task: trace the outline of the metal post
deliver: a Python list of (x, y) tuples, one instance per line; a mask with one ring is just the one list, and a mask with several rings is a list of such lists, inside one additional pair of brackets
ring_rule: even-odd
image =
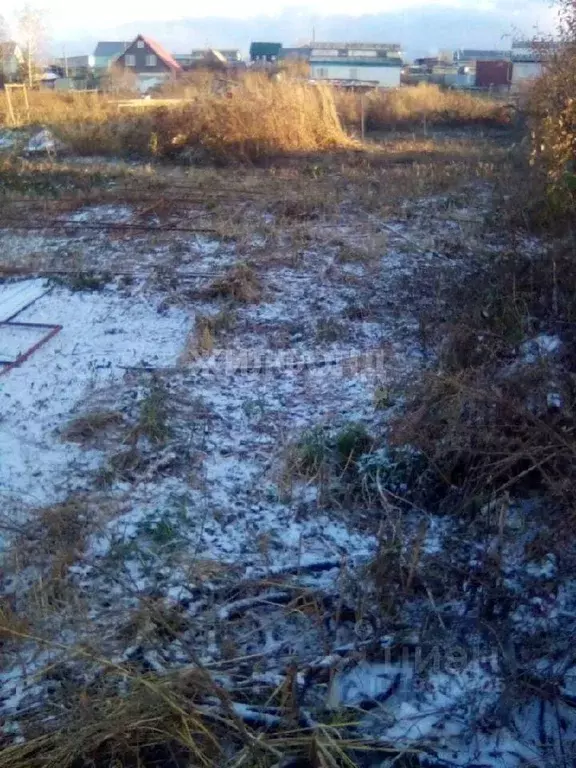
[(366, 119), (365, 98), (365, 94), (362, 92), (360, 102), (361, 100), (361, 137), (363, 142), (365, 140), (366, 128)]

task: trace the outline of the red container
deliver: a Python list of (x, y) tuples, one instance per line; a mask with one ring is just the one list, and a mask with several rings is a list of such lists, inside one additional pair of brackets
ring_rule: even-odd
[(483, 88), (506, 86), (510, 84), (512, 75), (512, 65), (510, 61), (500, 60), (491, 60), (489, 61), (477, 61), (476, 68), (476, 86)]

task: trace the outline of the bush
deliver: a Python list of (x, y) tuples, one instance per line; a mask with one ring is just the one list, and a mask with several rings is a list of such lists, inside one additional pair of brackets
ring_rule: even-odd
[(570, 216), (575, 210), (576, 198), (576, 44), (568, 46), (552, 63), (532, 91), (530, 103), (533, 118), (532, 149), (532, 163), (535, 168), (543, 167), (547, 180), (547, 203), (559, 218)]

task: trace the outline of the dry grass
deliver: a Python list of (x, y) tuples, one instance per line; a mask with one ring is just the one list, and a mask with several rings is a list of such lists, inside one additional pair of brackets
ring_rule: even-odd
[(122, 414), (116, 411), (97, 411), (77, 418), (70, 422), (63, 432), (63, 439), (73, 442), (85, 443), (94, 439), (100, 434), (111, 427), (122, 425), (124, 422), (124, 418)]
[[(52, 127), (64, 142), (76, 152), (91, 154), (137, 154), (145, 156), (171, 157), (191, 152), (190, 159), (206, 157), (253, 159), (280, 153), (304, 153), (347, 148), (354, 145), (342, 129), (337, 115), (331, 90), (291, 81), (274, 82), (263, 76), (250, 76), (227, 92), (215, 92), (210, 87), (193, 89), (187, 103), (118, 114), (116, 105), (108, 98), (90, 94), (79, 95), (31, 94), (30, 123)], [(1, 114), (6, 118), (5, 104)]]
[[(12, 97), (14, 104), (15, 111), (22, 119), (22, 124), (43, 125), (54, 126), (80, 124), (87, 122), (105, 120), (116, 112), (116, 106), (110, 98), (96, 92), (92, 93), (73, 93), (63, 94), (59, 93), (30, 91), (28, 95), (30, 109), (29, 116), (21, 109), (19, 98), (17, 94)], [(7, 102), (5, 93), (0, 91), (0, 126), (8, 124)]]
[[(484, 264), (451, 294), (447, 323), (435, 331), (440, 352), (439, 369), (417, 385), (404, 415), (395, 424), (392, 441), (397, 445), (411, 445), (424, 457), (432, 471), (429, 504), (439, 501), (448, 511), (472, 510), (506, 493), (521, 497), (537, 493), (559, 508), (572, 522), (576, 494), (576, 425), (573, 408), (576, 396), (572, 372), (576, 343), (574, 333), (576, 284), (573, 275), (574, 248), (555, 246), (548, 254), (508, 254), (489, 264)], [(562, 339), (561, 352), (529, 354), (523, 344), (545, 333)]]
[(195, 360), (199, 357), (211, 354), (214, 349), (216, 341), (220, 340), (222, 336), (231, 331), (236, 325), (236, 314), (231, 308), (226, 308), (213, 315), (198, 315), (195, 320), (195, 326), (186, 343), (185, 348), (179, 359), (180, 363), (185, 365)]
[[(405, 126), (411, 127), (426, 120), (430, 125), (448, 125), (452, 126), (481, 124), (488, 125), (506, 126), (510, 124), (511, 118), (509, 109), (500, 102), (461, 91), (443, 91), (437, 85), (423, 84), (415, 87), (404, 87), (397, 90), (387, 91), (375, 90), (364, 96), (367, 128), (375, 130)], [(352, 92), (336, 91), (335, 96), (337, 111), (344, 125), (359, 127), (361, 119), (361, 96)]]
[(208, 298), (228, 300), (243, 304), (254, 303), (260, 301), (262, 294), (262, 285), (259, 277), (249, 265), (241, 263), (234, 266), (222, 277), (215, 280), (206, 290), (206, 295)]
[[(228, 88), (214, 88), (214, 76), (186, 83), (185, 100), (173, 104), (118, 112), (116, 98), (96, 93), (65, 94), (34, 92), (30, 94), (29, 124), (49, 126), (74, 151), (87, 154), (137, 154), (141, 156), (173, 157), (185, 154), (189, 160), (201, 160), (208, 157), (250, 159), (288, 153), (307, 153), (354, 148), (354, 143), (343, 131), (341, 124), (357, 129), (360, 123), (360, 95), (323, 86), (312, 86), (291, 79), (275, 82), (264, 76), (250, 74)], [(432, 84), (386, 92), (374, 90), (365, 96), (367, 127), (372, 130), (387, 129), (421, 124), (424, 119), (430, 124), (453, 125), (485, 124), (502, 126), (510, 124), (510, 114), (506, 106), (488, 99), (457, 91), (443, 91)], [(0, 125), (7, 120), (5, 97), (0, 93)]]

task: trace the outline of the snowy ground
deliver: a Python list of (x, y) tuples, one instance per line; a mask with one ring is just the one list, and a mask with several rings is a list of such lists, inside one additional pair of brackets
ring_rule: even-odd
[[(95, 291), (65, 279), (15, 278), (0, 285), (0, 310), (10, 317), (23, 296), (39, 295), (13, 322), (59, 325), (62, 330), (21, 365), (0, 375), (0, 488), (4, 501), (0, 519), (2, 614), (26, 615), (31, 634), (41, 633), (48, 643), (6, 642), (0, 674), (0, 708), (6, 734), (27, 734), (24, 716), (40, 712), (55, 715), (68, 687), (43, 671), (81, 644), (97, 648), (96, 656), (162, 673), (189, 666), (195, 653), (210, 668), (250, 656), (241, 681), (221, 676), (240, 708), (251, 685), (270, 693), (283, 679), (290, 664), (297, 664), (302, 707), (312, 723), (322, 708), (354, 711), (359, 733), (400, 749), (423, 749), (422, 764), (470, 766), (552, 765), (576, 737), (576, 696), (566, 649), (555, 639), (556, 662), (545, 651), (547, 623), (576, 620), (576, 587), (569, 578), (556, 593), (549, 582), (560, 566), (550, 552), (522, 572), (522, 547), (541, 523), (516, 525), (518, 510), (510, 506), (502, 555), (508, 616), (489, 623), (479, 604), (496, 529), (490, 515), (468, 532), (463, 524), (418, 511), (394, 521), (381, 507), (335, 500), (317, 479), (286, 475), (287, 457), (302, 433), (319, 427), (329, 436), (359, 421), (381, 438), (407, 386), (431, 361), (422, 316), (442, 306), (438, 292), (449, 274), (465, 274), (470, 252), (500, 248), (498, 234), (482, 230), (488, 191), (478, 186), (471, 207), (450, 208), (447, 196), (415, 201), (394, 219), (343, 207), (334, 221), (311, 221), (296, 256), (285, 255), (295, 247), (279, 221), (273, 235), (255, 234), (251, 265), (261, 279), (262, 298), (247, 304), (210, 298), (205, 286), (247, 255), (232, 240), (198, 234), (124, 234), (76, 229), (74, 233), (1, 231), (2, 264), (30, 268), (34, 274), (87, 269), (109, 273)], [(75, 224), (140, 222), (141, 212), (127, 204), (83, 206), (66, 215)], [(195, 360), (186, 355), (201, 317), (228, 317), (211, 350)], [(401, 547), (383, 556), (392, 571), (382, 588), (370, 565), (400, 533)], [(421, 552), (415, 586), (400, 598), (403, 574), (418, 541)], [(3, 326), (0, 337), (8, 355), (23, 351), (21, 330)], [(70, 429), (78, 417), (104, 416), (77, 434)], [(91, 672), (72, 661), (70, 678), (86, 682)], [(156, 612), (178, 619), (170, 632), (161, 631)], [(545, 699), (532, 689), (545, 683), (560, 695)], [(527, 637), (534, 647), (521, 663), (515, 655)], [(502, 659), (522, 668), (523, 690)], [(433, 663), (424, 673), (413, 660), (418, 652)], [(57, 569), (58, 597), (49, 591)]]

